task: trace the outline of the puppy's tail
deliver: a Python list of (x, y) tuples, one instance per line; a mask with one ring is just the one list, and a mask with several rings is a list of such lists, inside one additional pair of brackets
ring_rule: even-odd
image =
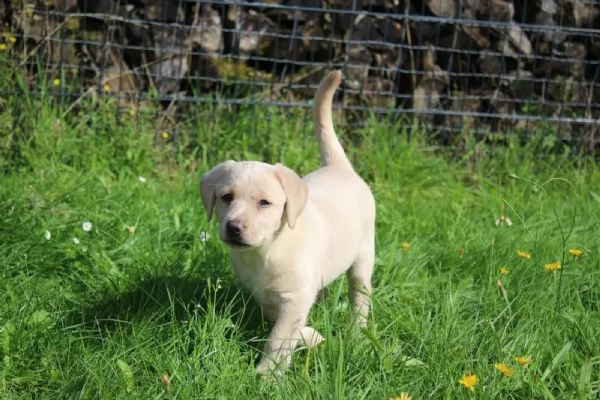
[(333, 126), (332, 115), (332, 103), (334, 94), (342, 80), (342, 74), (340, 70), (335, 70), (328, 73), (321, 81), (314, 98), (313, 105), (313, 118), (321, 156), (321, 166), (334, 166), (351, 169), (353, 168), (345, 153), (337, 137)]

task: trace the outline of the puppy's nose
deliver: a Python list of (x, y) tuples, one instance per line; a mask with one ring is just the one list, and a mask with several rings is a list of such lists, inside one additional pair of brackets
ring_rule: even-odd
[(228, 221), (226, 227), (227, 232), (230, 237), (239, 237), (242, 233), (245, 227), (245, 225), (242, 221), (233, 219), (233, 220)]

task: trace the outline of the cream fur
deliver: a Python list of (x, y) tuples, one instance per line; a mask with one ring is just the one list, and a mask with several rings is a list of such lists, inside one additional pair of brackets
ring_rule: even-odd
[(288, 365), (293, 351), (299, 343), (312, 348), (324, 340), (316, 330), (306, 326), (308, 314), (321, 291), (345, 271), (349, 279), (349, 295), (359, 326), (366, 326), (370, 305), (371, 281), (375, 252), (375, 201), (369, 187), (355, 172), (334, 132), (331, 112), (333, 96), (342, 79), (341, 71), (331, 71), (322, 81), (315, 95), (313, 113), (317, 139), (320, 147), (322, 167), (302, 178), (281, 164), (272, 165), (253, 161), (225, 161), (206, 173), (201, 182), (201, 196), (210, 221), (214, 211), (219, 221), (219, 237), (230, 246), (232, 264), (243, 286), (249, 290), (262, 308), (266, 317), (275, 323), (264, 347), (264, 353), (256, 368), (260, 373)]

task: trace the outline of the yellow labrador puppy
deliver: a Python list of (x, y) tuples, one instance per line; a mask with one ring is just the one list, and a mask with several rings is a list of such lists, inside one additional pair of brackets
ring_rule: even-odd
[(293, 351), (300, 342), (312, 348), (324, 339), (319, 333), (305, 325), (310, 309), (323, 289), (346, 271), (349, 279), (349, 295), (359, 326), (366, 326), (370, 305), (371, 280), (375, 253), (375, 200), (368, 186), (353, 169), (334, 131), (331, 111), (333, 96), (342, 79), (341, 71), (332, 71), (322, 80), (314, 98), (313, 115), (321, 156), (322, 167), (302, 178), (290, 169), (280, 164), (273, 165), (252, 161), (225, 161), (212, 169), (201, 179), (201, 197), (210, 222), (214, 210), (220, 223), (219, 238), (230, 247), (232, 264), (243, 286), (250, 290), (268, 319), (275, 322), (256, 370), (263, 372), (288, 365)]

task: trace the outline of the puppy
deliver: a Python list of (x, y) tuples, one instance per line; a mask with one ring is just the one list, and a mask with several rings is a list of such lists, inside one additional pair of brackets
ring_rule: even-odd
[(313, 116), (321, 158), (321, 168), (301, 178), (292, 170), (280, 164), (273, 165), (251, 161), (225, 161), (209, 171), (201, 179), (201, 196), (209, 222), (215, 211), (219, 224), (219, 238), (230, 247), (233, 267), (243, 286), (249, 290), (262, 308), (265, 316), (274, 323), (257, 368), (258, 373), (289, 365), (293, 350), (300, 342), (312, 348), (323, 340), (320, 334), (306, 325), (308, 314), (321, 290), (346, 271), (349, 282), (349, 296), (357, 323), (366, 327), (370, 304), (371, 282), (375, 253), (375, 200), (368, 186), (354, 170), (335, 134), (331, 113), (333, 96), (342, 79), (341, 71), (332, 71), (322, 79), (314, 99)]

